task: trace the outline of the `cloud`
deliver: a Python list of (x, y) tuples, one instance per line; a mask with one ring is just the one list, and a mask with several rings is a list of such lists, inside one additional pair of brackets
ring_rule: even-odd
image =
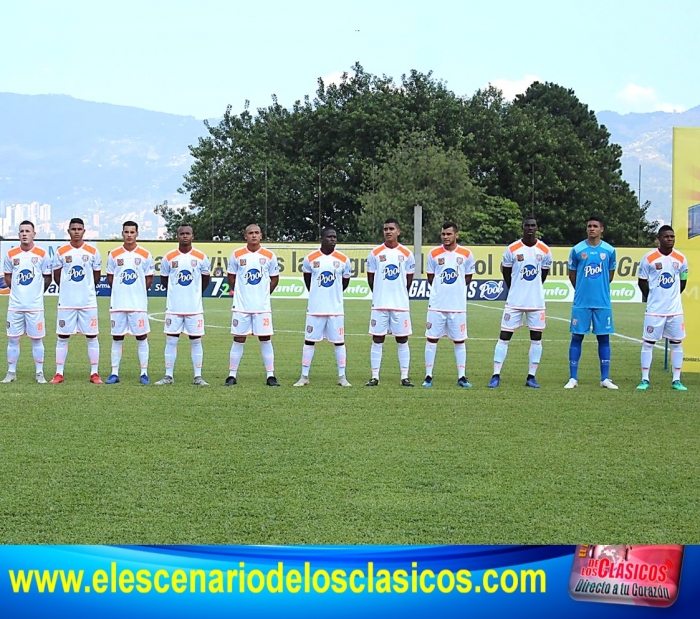
[(544, 82), (544, 80), (534, 75), (525, 75), (522, 79), (518, 80), (497, 79), (492, 81), (491, 85), (499, 89), (503, 92), (505, 99), (512, 100), (519, 94), (523, 94), (532, 83), (536, 81)]
[(617, 93), (616, 98), (621, 103), (624, 108), (621, 112), (626, 113), (632, 112), (643, 113), (656, 111), (671, 112), (681, 112), (686, 110), (684, 106), (663, 102), (658, 95), (653, 87), (645, 87), (630, 83), (629, 82), (621, 92)]

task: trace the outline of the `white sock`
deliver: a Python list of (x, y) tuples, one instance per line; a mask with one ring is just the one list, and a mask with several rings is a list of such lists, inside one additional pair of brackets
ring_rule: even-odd
[(401, 376), (401, 380), (408, 378), (410, 365), (410, 349), (407, 342), (402, 344), (398, 344), (398, 356), (400, 368)]
[(200, 336), (200, 338), (190, 339), (191, 351), (191, 356), (194, 373), (194, 377), (201, 377), (202, 373), (203, 353), (202, 341)]
[(302, 376), (308, 377), (315, 350), (315, 345), (310, 345), (304, 344), (302, 354), (302, 367), (301, 372)]
[(274, 376), (274, 353), (273, 346), (271, 340), (261, 341), (260, 344), (262, 356), (267, 376), (268, 377)]
[(465, 341), (460, 343), (454, 343), (454, 352), (456, 360), (457, 368), (458, 378), (466, 377), (466, 358), (467, 356), (466, 345)]
[(683, 350), (682, 343), (670, 343), (671, 352), (670, 357), (672, 369), (672, 381), (680, 380), (683, 360)]
[(119, 369), (123, 351), (123, 340), (113, 340), (111, 348), (111, 374), (119, 376)]
[(177, 355), (177, 349), (179, 337), (168, 335), (166, 336), (165, 357), (165, 375), (172, 377), (174, 376), (174, 368)]
[(425, 376), (433, 377), (433, 371), (434, 363), (436, 355), (437, 347), (437, 343), (426, 340), (424, 355), (425, 361)]
[(67, 356), (68, 350), (68, 338), (62, 338), (58, 337), (56, 345), (56, 374), (64, 375), (64, 367)]
[(8, 367), (8, 372), (16, 373), (16, 368), (20, 353), (20, 337), (8, 337), (7, 351)]
[(542, 345), (541, 341), (530, 340), (529, 359), (529, 375), (535, 376), (541, 359), (542, 353)]
[(334, 350), (337, 364), (338, 376), (345, 376), (346, 372), (346, 356), (347, 358), (346, 348), (345, 344), (334, 346)]
[(244, 349), (244, 343), (234, 341), (230, 350), (230, 356), (229, 375), (235, 377), (243, 355)]
[(149, 357), (150, 349), (148, 339), (142, 340), (137, 340), (137, 349), (141, 375), (147, 375), (148, 371)]
[(99, 340), (95, 337), (96, 338), (88, 338), (87, 345), (88, 356), (91, 367), (90, 373), (94, 374), (98, 373), (100, 350)]
[(654, 344), (643, 340), (641, 352), (641, 364), (642, 380), (649, 380), (650, 370), (651, 364), (652, 364)]
[(32, 348), (36, 371), (36, 373), (43, 372), (43, 368), (45, 351), (43, 339), (32, 339)]
[(499, 339), (496, 345), (494, 353), (494, 360), (493, 375), (500, 375), (502, 367), (507, 355), (509, 343), (509, 340), (503, 340)]
[(371, 371), (373, 379), (379, 379), (379, 375), (382, 361), (383, 343), (377, 343), (373, 342), (371, 348), (370, 358), (371, 362)]

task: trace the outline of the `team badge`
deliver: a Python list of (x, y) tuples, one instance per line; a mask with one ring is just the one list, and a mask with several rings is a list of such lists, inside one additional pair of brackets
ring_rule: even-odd
[(334, 261), (333, 264), (336, 269), (341, 267), (340, 261)]
[[(679, 267), (679, 263), (677, 262), (673, 262), (672, 264), (674, 269), (678, 269)], [(34, 258), (33, 260), (35, 260)]]
[(246, 259), (242, 259), (239, 261), (239, 265), (242, 266), (246, 266)]
[(379, 257), (379, 261), (382, 262), (386, 262), (387, 259), (385, 255), (380, 255)]
[(438, 258), (438, 265), (444, 265), (445, 263), (445, 262), (444, 258)]
[(652, 334), (654, 331), (654, 327), (652, 326), (647, 326), (647, 333)]
[(170, 326), (172, 323), (172, 319), (170, 318), (166, 318), (165, 322), (166, 326)]
[(239, 323), (238, 319), (233, 319), (233, 326), (236, 327), (237, 327)]
[(197, 266), (198, 263), (196, 259), (192, 259), (191, 261), (191, 265), (193, 268)]
[(313, 268), (319, 268), (320, 266), (320, 261), (314, 261), (312, 265)]
[(577, 326), (578, 324), (578, 319), (574, 318), (571, 322), (573, 326)]
[(137, 265), (137, 266), (141, 264), (141, 258), (136, 257), (134, 261), (135, 265)]
[(654, 264), (656, 270), (662, 270), (663, 266), (664, 265), (660, 262), (656, 262), (655, 265)]
[(405, 258), (403, 255), (400, 255), (398, 258), (399, 263), (404, 262)]
[(122, 259), (117, 259), (117, 266), (124, 266), (124, 260)]
[(32, 263), (36, 265), (37, 263), (38, 265), (38, 257), (32, 257)]
[(307, 333), (310, 334), (313, 332), (313, 326), (309, 325), (306, 329)]
[(371, 322), (371, 326), (373, 327), (377, 326), (375, 325), (377, 324), (375, 319), (372, 319)]
[(461, 257), (457, 257), (456, 260), (457, 265), (462, 265), (463, 263), (463, 258)]
[(15, 266), (19, 266), (20, 262), (20, 260), (18, 259), (13, 259), (13, 265)]
[(111, 326), (113, 329), (116, 325), (116, 323), (113, 319), (111, 322)]
[(517, 254), (516, 257), (517, 261), (520, 262), (524, 261), (524, 255), (522, 254)]
[(259, 263), (261, 266), (265, 264), (266, 263), (266, 259), (264, 258), (260, 258), (259, 261)]
[(504, 314), (504, 321), (509, 322), (511, 318), (511, 315), (509, 313), (505, 313), (507, 314)]
[(66, 256), (65, 261), (68, 264), (72, 263), (72, 256)]
[(427, 322), (426, 325), (426, 329), (429, 330), (432, 328), (432, 324), (431, 322)]
[(541, 254), (537, 254), (536, 256), (536, 260), (539, 262), (543, 261), (542, 260), (542, 256)]
[(171, 263), (171, 267), (174, 268), (178, 268), (178, 261), (174, 261)]
[(90, 256), (86, 255), (83, 255), (82, 258), (83, 262), (88, 262), (90, 260)]
[(67, 325), (66, 324), (65, 320), (59, 320), (59, 327), (63, 328)]
[(601, 260), (605, 260), (607, 255), (605, 252), (601, 252), (600, 254), (600, 258)]
[(584, 252), (580, 255), (581, 259), (585, 260), (586, 259), (588, 258), (588, 254)]

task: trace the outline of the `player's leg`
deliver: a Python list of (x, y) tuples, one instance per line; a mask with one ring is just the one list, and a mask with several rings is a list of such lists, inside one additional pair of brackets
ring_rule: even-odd
[(234, 311), (232, 314), (231, 333), (233, 336), (233, 340), (229, 358), (229, 374), (223, 386), (233, 386), (237, 384), (237, 374), (242, 358), (244, 351), (244, 347), (247, 336), (252, 334), (252, 315)]
[(685, 337), (684, 316), (680, 315), (678, 316), (668, 317), (665, 322), (664, 332), (664, 336), (669, 339), (671, 365), (672, 369), (672, 389), (680, 391), (688, 391), (681, 381), (681, 377), (683, 358), (683, 350), (682, 341)]
[(466, 373), (467, 351), (466, 347), (467, 331), (467, 313), (456, 312), (448, 314), (448, 323), (447, 334), (453, 343), (458, 379), (457, 383), (459, 387), (468, 388), (472, 386), (468, 379)]
[(150, 323), (147, 312), (130, 312), (127, 314), (129, 323), (128, 328), (129, 332), (136, 337), (137, 353), (140, 369), (140, 384), (145, 385), (150, 385), (150, 380), (148, 376), (148, 369), (150, 350), (148, 339), (148, 335), (150, 332)]
[(508, 353), (509, 344), (514, 331), (521, 326), (524, 313), (520, 310), (508, 308), (504, 308), (499, 336), (494, 351), (493, 372), (492, 377), (488, 385), (489, 388), (497, 388), (500, 384), (500, 375)]
[(342, 387), (352, 387), (346, 377), (346, 363), (347, 355), (344, 337), (344, 315), (338, 315), (336, 316), (329, 316), (326, 321), (324, 335), (327, 340), (334, 345), (334, 350), (336, 361), (338, 376), (337, 384)]
[(193, 384), (199, 386), (208, 386), (208, 383), (202, 378), (203, 358), (203, 353), (202, 338), (205, 334), (204, 325), (204, 318), (203, 314), (196, 314), (192, 315), (188, 315), (184, 317), (184, 327), (183, 332), (189, 336), (191, 357), (194, 377)]
[(72, 309), (61, 309), (59, 308), (57, 312), (57, 326), (56, 331), (57, 335), (56, 350), (56, 370), (54, 378), (49, 382), (53, 384), (64, 383), (64, 370), (68, 352), (69, 337), (77, 332), (78, 310)]
[(410, 349), (408, 343), (408, 338), (412, 332), (410, 312), (405, 312), (389, 311), (390, 331), (395, 337), (397, 344), (397, 350), (400, 369), (401, 385), (405, 387), (412, 387), (415, 385), (409, 380), (410, 360)]
[(665, 318), (663, 317), (645, 315), (643, 328), (640, 360), (641, 366), (641, 381), (637, 387), (637, 390), (643, 391), (648, 389), (650, 385), (650, 370), (652, 363), (654, 346), (663, 336)]
[(542, 355), (542, 334), (545, 327), (545, 323), (546, 315), (544, 310), (533, 311), (527, 312), (527, 323), (530, 330), (530, 346), (528, 356), (528, 375), (526, 379), (526, 386), (532, 388), (540, 388), (535, 378)]
[(253, 334), (257, 336), (260, 343), (261, 353), (266, 373), (266, 384), (273, 387), (277, 387), (281, 385), (275, 377), (275, 364), (274, 351), (271, 339), (273, 332), (272, 313), (253, 314)]
[(374, 386), (378, 385), (383, 353), (383, 346), (386, 335), (389, 329), (389, 312), (385, 310), (371, 310), (371, 315), (369, 332), (373, 339), (370, 352), (371, 374), (371, 378), (366, 384), (366, 386)]
[(619, 388), (610, 379), (611, 350), (610, 341), (610, 334), (614, 333), (614, 329), (612, 319), (612, 310), (607, 308), (597, 308), (592, 311), (593, 332), (596, 336), (598, 343), (598, 353), (600, 365), (601, 387), (616, 390)]
[(439, 339), (446, 334), (447, 319), (445, 313), (433, 310), (428, 310), (425, 335), (426, 341), (424, 353), (425, 373), (425, 377), (422, 386), (428, 388), (432, 387), (433, 383), (434, 369), (434, 365)]
[(163, 378), (155, 383), (155, 385), (165, 385), (174, 383), (174, 369), (177, 356), (177, 351), (180, 334), (184, 331), (184, 316), (166, 313), (164, 327), (164, 333), (166, 337), (166, 343), (164, 353), (165, 372)]
[(99, 332), (98, 321), (98, 311), (95, 306), (94, 308), (77, 309), (77, 331), (85, 335), (87, 339), (87, 350), (90, 366), (90, 382), (94, 384), (104, 384), (99, 375), (100, 344), (97, 337)]
[(569, 348), (569, 358), (570, 378), (564, 388), (569, 389), (574, 388), (578, 386), (578, 370), (582, 349), (582, 344), (585, 334), (589, 333), (592, 320), (592, 310), (585, 308), (572, 307), (572, 311), (570, 324), (571, 340)]
[(123, 344), (125, 336), (128, 332), (128, 320), (126, 312), (110, 312), (110, 324), (112, 340), (110, 356), (111, 371), (109, 377), (105, 380), (106, 384), (116, 384), (120, 382), (119, 375), (120, 366), (123, 353)]
[(46, 382), (43, 372), (44, 359), (45, 353), (44, 342), (44, 338), (46, 334), (45, 327), (44, 311), (39, 311), (35, 312), (25, 312), (25, 330), (32, 343), (32, 352), (35, 365), (35, 379), (37, 383), (45, 384)]
[(17, 363), (20, 355), (20, 337), (26, 332), (24, 312), (19, 312), (7, 311), (7, 355), (8, 369), (7, 374), (1, 382), (6, 383), (14, 382), (16, 378)]

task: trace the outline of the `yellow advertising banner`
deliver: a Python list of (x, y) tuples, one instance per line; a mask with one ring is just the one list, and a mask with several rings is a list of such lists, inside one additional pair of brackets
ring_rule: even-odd
[(689, 280), (683, 296), (684, 314), (687, 335), (684, 345), (684, 363), (683, 370), (687, 372), (700, 372), (700, 306), (699, 281), (695, 269), (700, 269), (700, 128), (673, 128), (673, 206), (672, 223), (676, 237), (675, 248), (686, 255), (689, 265)]

